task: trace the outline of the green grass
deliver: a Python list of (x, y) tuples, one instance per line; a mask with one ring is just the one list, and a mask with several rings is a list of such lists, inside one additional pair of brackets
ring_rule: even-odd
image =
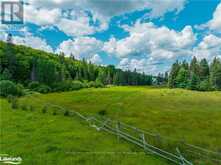
[[(53, 93), (45, 95), (39, 95), (35, 96), (45, 101), (54, 103), (82, 113), (86, 115), (91, 115), (98, 114), (99, 111), (104, 110), (107, 112), (107, 116), (136, 126), (154, 132), (159, 133), (163, 136), (179, 139), (183, 139), (192, 144), (198, 145), (215, 151), (221, 151), (221, 130), (220, 132), (221, 124), (221, 92), (199, 92), (177, 89), (164, 89), (145, 87), (110, 87), (112, 88), (94, 89), (85, 89), (78, 91), (62, 93)], [(28, 102), (31, 102), (30, 98)]]
[(89, 127), (87, 123), (83, 122), (77, 118), (70, 117), (66, 117), (62, 115), (58, 115), (54, 116), (48, 112), (44, 114), (40, 112), (40, 109), (34, 109), (34, 111), (18, 109), (13, 111), (5, 99), (0, 99), (1, 106), (0, 113), (1, 136), (0, 139), (0, 154), (8, 154), (15, 157), (20, 156), (23, 160), (22, 164), (28, 165), (32, 164), (41, 165), (57, 165), (67, 165), (71, 164), (82, 165), (90, 165), (92, 164), (101, 165), (105, 164), (110, 165), (122, 164), (123, 165), (145, 164), (152, 165), (164, 165), (169, 164), (164, 161), (151, 155), (147, 155), (138, 148), (123, 141), (118, 142), (116, 137), (104, 132), (98, 132), (93, 128)]
[[(177, 89), (156, 88), (148, 87), (112, 87), (100, 89), (85, 89), (77, 91), (61, 93), (41, 94), (35, 94), (34, 97), (44, 101), (39, 102), (29, 97), (21, 98), (19, 102), (22, 104), (33, 105), (37, 109), (33, 112), (19, 111), (13, 111), (8, 108), (1, 110), (3, 128), (2, 133), (3, 140), (2, 148), (5, 153), (20, 154), (30, 161), (42, 157), (42, 163), (46, 160), (60, 164), (67, 162), (72, 161), (76, 164), (91, 164), (92, 161), (96, 164), (164, 164), (164, 162), (153, 157), (140, 154), (133, 155), (123, 154), (89, 155), (91, 154), (66, 154), (71, 151), (76, 152), (86, 151), (91, 152), (95, 151), (102, 152), (122, 152), (140, 151), (135, 146), (130, 145), (123, 141), (119, 144), (114, 136), (102, 132), (97, 132), (78, 120), (60, 115), (54, 116), (40, 113), (44, 102), (50, 102), (79, 112), (85, 115), (97, 115), (101, 111), (106, 111), (106, 116), (135, 126), (170, 138), (181, 139), (189, 143), (196, 145), (215, 151), (221, 152), (221, 92), (199, 92)], [(8, 106), (3, 100), (3, 108)], [(34, 154), (28, 154), (29, 152)]]

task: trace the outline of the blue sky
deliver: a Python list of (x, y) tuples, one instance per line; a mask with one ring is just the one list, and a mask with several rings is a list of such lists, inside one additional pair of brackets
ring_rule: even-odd
[[(78, 59), (86, 58), (87, 60), (100, 65), (105, 65), (112, 64), (119, 68), (132, 70), (136, 69), (141, 72), (145, 72), (151, 74), (168, 71), (172, 63), (177, 60), (189, 60), (194, 56), (200, 59), (205, 58), (210, 60), (216, 57), (221, 57), (221, 0), (120, 0), (62, 0), (26, 0), (26, 5), (24, 6), (25, 14), (25, 24), (17, 27), (9, 27), (0, 23), (0, 40), (5, 40), (5, 36), (10, 32), (13, 33), (13, 42), (16, 44), (23, 44), (34, 48), (56, 53), (64, 52), (68, 56), (72, 53)], [(12, 28), (19, 31), (12, 32)]]

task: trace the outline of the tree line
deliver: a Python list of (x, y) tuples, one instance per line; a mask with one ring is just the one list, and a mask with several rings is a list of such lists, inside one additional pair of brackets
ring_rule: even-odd
[(221, 90), (221, 60), (218, 58), (214, 58), (210, 64), (208, 62), (205, 58), (201, 60), (196, 60), (198, 59), (194, 56), (190, 63), (188, 63), (185, 61), (181, 62), (181, 63), (177, 61), (172, 65), (168, 79), (168, 86), (171, 88), (183, 88), (187, 89), (204, 91), (215, 90)]
[(138, 73), (136, 70), (132, 71), (125, 71), (116, 68), (112, 65), (105, 66), (101, 66), (95, 65), (89, 62), (84, 59), (80, 61), (75, 59), (73, 55), (66, 57), (63, 53), (57, 54), (48, 53), (40, 50), (36, 50), (25, 46), (18, 45), (14, 45), (10, 43), (0, 42), (0, 80), (9, 80), (28, 86), (29, 83), (36, 82), (43, 84), (53, 89), (53, 88), (57, 87), (63, 83), (68, 84), (67, 82), (74, 81), (79, 81), (83, 83), (88, 83), (92, 84), (95, 83), (105, 85), (111, 84), (116, 85), (152, 85), (152, 76), (142, 73)]

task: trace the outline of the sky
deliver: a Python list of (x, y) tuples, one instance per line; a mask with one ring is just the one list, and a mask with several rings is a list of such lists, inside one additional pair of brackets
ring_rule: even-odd
[(73, 54), (76, 59), (85, 59), (99, 65), (113, 65), (124, 70), (130, 69), (155, 75), (160, 72), (164, 72), (169, 71), (171, 64), (178, 60), (183, 60), (190, 61), (194, 55), (199, 59), (206, 58), (209, 62), (215, 57), (221, 57), (221, 0), (26, 0), (24, 4), (24, 25), (10, 25), (0, 24), (0, 40), (5, 40), (8, 33), (13, 33), (13, 43), (25, 45), (48, 52), (59, 53), (63, 52), (67, 56)]

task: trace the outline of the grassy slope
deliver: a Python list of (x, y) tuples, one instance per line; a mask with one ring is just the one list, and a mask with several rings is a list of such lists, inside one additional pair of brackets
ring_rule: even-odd
[(176, 89), (160, 89), (144, 87), (110, 87), (112, 88), (98, 89), (85, 89), (78, 91), (62, 93), (56, 93), (45, 95), (39, 95), (38, 97), (50, 102), (56, 103), (85, 114), (95, 114), (101, 110), (106, 110), (108, 114), (111, 118), (118, 119), (127, 123), (132, 124), (138, 127), (153, 131), (172, 138), (184, 138), (187, 142), (217, 151), (221, 151), (221, 130), (220, 132), (221, 124), (221, 92), (198, 92)]
[[(124, 154), (120, 152), (141, 151), (136, 147), (123, 142), (123, 140), (120, 144), (114, 136), (101, 132), (97, 132), (94, 128), (90, 128), (86, 123), (82, 123), (79, 119), (75, 119), (71, 117), (67, 117), (60, 115), (54, 116), (48, 113), (46, 114), (39, 113), (36, 108), (34, 111), (12, 110), (6, 100), (0, 99), (1, 106), (0, 111), (0, 125), (1, 130), (0, 145), (0, 154), (8, 154), (11, 156), (21, 156), (23, 159), (23, 164), (54, 164), (86, 164), (90, 165), (92, 164), (101, 165), (105, 164), (109, 165), (113, 164), (132, 165), (137, 164), (160, 165), (168, 164), (152, 156), (146, 155), (142, 152), (135, 154)], [(64, 99), (72, 93), (68, 93)], [(42, 97), (50, 98), (46, 95)], [(98, 154), (93, 154), (93, 152), (98, 152)], [(70, 101), (72, 97), (66, 100)], [(51, 93), (50, 97), (54, 95)], [(71, 94), (75, 96), (75, 93)], [(66, 94), (61, 94), (65, 96)]]

